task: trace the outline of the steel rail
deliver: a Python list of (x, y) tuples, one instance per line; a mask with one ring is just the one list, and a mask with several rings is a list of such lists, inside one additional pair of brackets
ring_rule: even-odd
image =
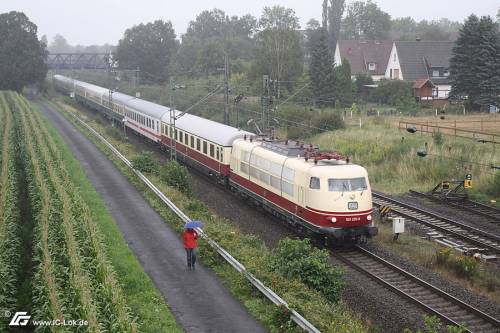
[[(245, 266), (238, 261), (228, 252), (221, 246), (213, 240), (204, 232), (200, 229), (196, 229), (200, 236), (208, 242), (233, 268), (239, 272), (256, 288), (267, 298), (276, 305), (283, 306), (289, 310), (291, 319), (301, 328), (308, 332), (315, 333), (322, 332), (318, 329), (297, 312), (289, 307), (289, 306), (283, 299), (246, 269)], [(184, 223), (192, 220), (181, 210), (146, 177), (139, 171), (133, 168), (132, 163), (102, 136), (96, 131), (73, 113), (67, 112), (72, 116), (82, 125), (101, 141), (147, 185)]]
[[(460, 317), (454, 319), (450, 318), (456, 311), (450, 311), (446, 312), (447, 305), (441, 305), (442, 310), (438, 310), (435, 305), (430, 304), (432, 300), (425, 300), (419, 299), (418, 291), (411, 293), (411, 288), (407, 291), (400, 288), (395, 283), (391, 283), (388, 279), (383, 277), (374, 270), (364, 267), (370, 265), (364, 265), (357, 259), (353, 260), (348, 257), (355, 251), (355, 254), (360, 254), (374, 262), (379, 263), (391, 271), (405, 277), (407, 281), (413, 282), (441, 298), (435, 301), (439, 304), (442, 298), (453, 306), (454, 304), (467, 313), (461, 317), (465, 317), (468, 314), (472, 314), (476, 319), (480, 319), (484, 322), (483, 325), (487, 324), (492, 326), (492, 331), (500, 330), (500, 320), (497, 319), (466, 303), (399, 267), (363, 248), (357, 245), (351, 252), (339, 251), (331, 251), (332, 255), (348, 265), (378, 281), (385, 286), (413, 302), (426, 311), (438, 317), (447, 323), (457, 326), (469, 323), (473, 323), (474, 318), (469, 319), (464, 323), (460, 323)], [(467, 328), (466, 332), (475, 332), (471, 328)], [(405, 281), (397, 281), (400, 284)], [(480, 322), (473, 326), (479, 326)]]
[[(378, 206), (384, 205), (379, 201), (384, 201), (394, 206), (391, 206), (392, 211), (404, 217), (445, 233), (473, 245), (485, 248), (497, 254), (500, 254), (500, 237), (476, 228), (425, 210), (378, 193), (373, 192), (373, 203)], [(466, 234), (449, 227), (458, 227), (471, 233), (470, 236)], [(402, 210), (404, 209), (412, 211), (413, 213), (422, 216), (415, 216)], [(448, 227), (437, 225), (440, 222), (448, 224)], [(480, 237), (494, 244), (489, 244), (481, 240)], [(435, 223), (428, 220), (439, 220)]]
[(409, 192), (416, 195), (427, 198), (440, 203), (444, 203), (451, 206), (464, 210), (489, 218), (498, 222), (500, 222), (500, 209), (493, 207), (477, 202), (466, 199), (464, 200), (454, 201), (446, 200), (439, 198), (427, 193), (425, 193), (410, 189)]

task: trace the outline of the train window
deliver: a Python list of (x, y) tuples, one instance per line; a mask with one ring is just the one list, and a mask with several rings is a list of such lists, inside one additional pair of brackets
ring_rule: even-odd
[(197, 148), (195, 148), (199, 151), (201, 151), (201, 146), (200, 142), (201, 142), (199, 138), (197, 138)]
[(156, 121), (156, 126), (157, 132), (159, 129), (159, 123), (160, 122)]
[(319, 190), (320, 188), (320, 179), (316, 177), (311, 177), (310, 180), (310, 189), (315, 189)]
[(223, 148), (220, 148), (220, 161), (223, 162), (224, 162), (224, 152)]
[(191, 148), (194, 148), (195, 144), (195, 141), (194, 136), (191, 136), (191, 140), (190, 144)]
[(250, 153), (247, 151), (242, 151), (241, 154), (241, 160), (247, 162), (248, 164), (250, 157)]
[(179, 131), (179, 140), (182, 144), (183, 142), (183, 135), (182, 131)]
[(260, 171), (259, 174), (259, 179), (263, 182), (267, 184), (270, 184), (270, 175), (267, 173)]
[(366, 180), (363, 176), (359, 178), (347, 179), (329, 179), (328, 181), (329, 187), (329, 191), (335, 192), (354, 191), (361, 191), (367, 189), (367, 185)]
[(206, 141), (203, 141), (203, 153), (206, 154), (207, 154), (207, 145), (208, 145)]
[(215, 155), (214, 146), (213, 144), (210, 144), (210, 157), (214, 158)]
[(358, 178), (350, 179), (351, 191), (359, 191), (366, 190), (367, 188), (367, 186), (366, 179), (362, 177)]
[(185, 135), (184, 141), (186, 145), (187, 146), (189, 142), (189, 136), (186, 132)]
[(254, 167), (250, 166), (250, 175), (255, 178), (258, 178), (259, 174), (259, 170)]
[(216, 147), (216, 158), (219, 162), (220, 158), (220, 154), (219, 147)]
[(272, 176), (271, 177), (271, 186), (279, 190), (280, 190), (280, 179), (278, 177)]
[(289, 195), (292, 196), (294, 195), (294, 190), (293, 185), (284, 181), (282, 181), (282, 188), (283, 192), (284, 192)]
[(248, 167), (249, 169), (248, 165), (242, 162), (240, 164), (240, 169), (242, 173), (248, 174)]

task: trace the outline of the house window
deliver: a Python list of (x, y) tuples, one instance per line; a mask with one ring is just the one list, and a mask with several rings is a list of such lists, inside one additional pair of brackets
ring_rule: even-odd
[(376, 70), (376, 63), (369, 63), (369, 67), (368, 65), (370, 71), (372, 71)]
[(450, 74), (451, 73), (447, 70), (445, 70), (443, 74), (444, 77), (448, 77)]
[(435, 77), (439, 77), (440, 75), (439, 70), (433, 70), (432, 72), (432, 76)]

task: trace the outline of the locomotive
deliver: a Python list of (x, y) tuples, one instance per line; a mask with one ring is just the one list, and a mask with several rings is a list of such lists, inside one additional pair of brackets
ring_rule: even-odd
[[(55, 74), (53, 81), (56, 88), (73, 94), (76, 100), (124, 124), (128, 128), (169, 150), (175, 149), (178, 160), (214, 178), (242, 197), (249, 198), (257, 204), (301, 230), (330, 239), (346, 241), (362, 241), (378, 234), (372, 218), (373, 212), (371, 190), (366, 169), (333, 152), (329, 153), (321, 152), (318, 147), (294, 141), (260, 137), (253, 133), (219, 123), (117, 92), (110, 94), (108, 89)], [(173, 127), (172, 116), (177, 119)]]

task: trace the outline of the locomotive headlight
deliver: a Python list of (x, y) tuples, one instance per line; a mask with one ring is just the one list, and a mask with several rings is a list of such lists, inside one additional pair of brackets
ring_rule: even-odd
[(337, 221), (336, 217), (331, 217), (330, 219), (332, 223), (336, 223)]
[(368, 215), (367, 218), (368, 221), (371, 221), (372, 220), (372, 216), (370, 215)]

